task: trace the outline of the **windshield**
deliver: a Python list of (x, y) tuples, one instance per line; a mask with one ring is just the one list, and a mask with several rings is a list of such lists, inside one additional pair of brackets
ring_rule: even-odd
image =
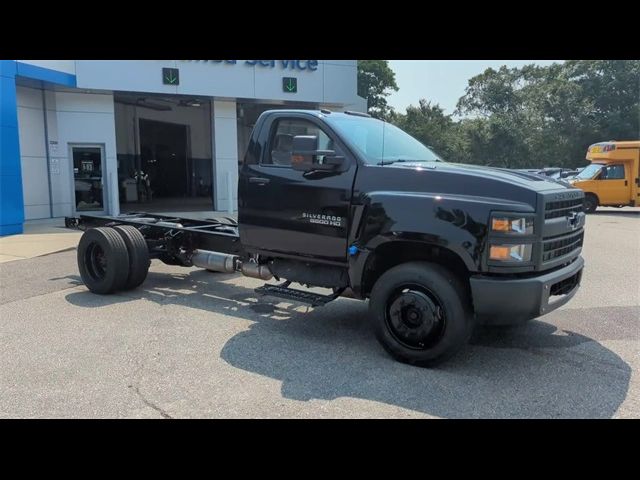
[(443, 161), (438, 155), (420, 142), (400, 129), (391, 124), (373, 118), (345, 115), (329, 115), (326, 119), (328, 123), (338, 131), (349, 145), (360, 152), (367, 163), (380, 165), (398, 162), (432, 162)]
[(594, 178), (604, 165), (600, 164), (591, 164), (584, 168), (575, 178), (582, 180), (589, 180)]

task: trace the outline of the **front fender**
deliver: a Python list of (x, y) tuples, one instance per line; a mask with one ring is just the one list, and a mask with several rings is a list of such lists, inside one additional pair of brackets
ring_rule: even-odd
[(531, 213), (534, 209), (527, 204), (502, 199), (462, 195), (401, 192), (374, 192), (363, 196), (359, 214), (353, 217), (359, 219), (351, 230), (349, 245), (357, 246), (357, 252), (349, 258), (352, 281), (357, 281), (365, 266), (368, 255), (385, 242), (406, 241), (420, 242), (445, 248), (456, 254), (462, 261), (470, 272), (482, 272), (482, 257), (487, 237), (488, 224), (491, 211), (495, 210)]
[(518, 211), (512, 202), (496, 199), (459, 195), (397, 192), (375, 192), (366, 196), (363, 203), (364, 209), (357, 236), (349, 242), (367, 250), (374, 250), (383, 243), (396, 240), (419, 241), (447, 248), (458, 255), (470, 271), (479, 271), (481, 267), (481, 258), (487, 236), (488, 223), (491, 210), (501, 210)]
[(529, 205), (501, 199), (461, 195), (400, 192), (374, 192), (363, 196), (361, 205), (355, 206), (354, 220), (349, 237), (349, 245), (357, 247), (349, 255), (349, 275), (352, 288), (357, 294), (361, 290), (363, 275), (369, 258), (381, 245), (391, 242), (417, 242), (440, 247), (454, 253), (464, 264), (469, 272), (475, 273), (482, 272), (482, 257), (487, 237), (488, 222), (492, 210), (532, 212), (534, 210)]

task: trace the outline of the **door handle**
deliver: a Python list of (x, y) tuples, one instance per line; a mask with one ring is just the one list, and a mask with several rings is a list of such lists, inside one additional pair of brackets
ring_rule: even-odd
[(623, 185), (628, 186), (628, 182), (629, 181), (625, 180), (625, 184)]
[(271, 181), (267, 178), (259, 177), (249, 177), (249, 183), (264, 185), (270, 182)]

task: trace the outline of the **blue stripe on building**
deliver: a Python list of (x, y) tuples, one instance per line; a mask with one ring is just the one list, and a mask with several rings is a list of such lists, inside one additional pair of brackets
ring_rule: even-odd
[(16, 76), (38, 80), (47, 83), (62, 85), (69, 87), (76, 87), (76, 76), (74, 75), (49, 69), (19, 62), (16, 62)]
[(72, 87), (76, 87), (76, 77), (73, 75), (11, 60), (0, 60), (0, 236), (22, 233), (24, 220), (24, 207), (18, 127), (16, 77), (22, 77), (43, 82), (43, 87), (47, 84), (56, 84)]
[(0, 194), (0, 235), (23, 233), (24, 207), (22, 185), (18, 129), (16, 87), (15, 79), (17, 70), (17, 61), (0, 60)]

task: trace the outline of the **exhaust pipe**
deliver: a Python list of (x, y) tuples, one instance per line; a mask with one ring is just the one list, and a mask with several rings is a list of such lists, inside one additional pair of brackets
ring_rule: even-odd
[(198, 267), (219, 272), (232, 273), (239, 271), (245, 276), (265, 280), (270, 280), (273, 276), (266, 265), (260, 265), (256, 263), (248, 262), (242, 262), (238, 256), (226, 254), (218, 252), (203, 250), (195, 250), (191, 258), (192, 264)]
[(274, 276), (267, 267), (267, 266), (249, 262), (247, 263), (241, 263), (241, 271), (243, 275), (254, 278), (265, 280), (269, 280)]
[(236, 271), (235, 264), (239, 260), (237, 256), (216, 252), (204, 250), (195, 250), (191, 258), (191, 261), (195, 266), (206, 269), (220, 272), (233, 273)]

